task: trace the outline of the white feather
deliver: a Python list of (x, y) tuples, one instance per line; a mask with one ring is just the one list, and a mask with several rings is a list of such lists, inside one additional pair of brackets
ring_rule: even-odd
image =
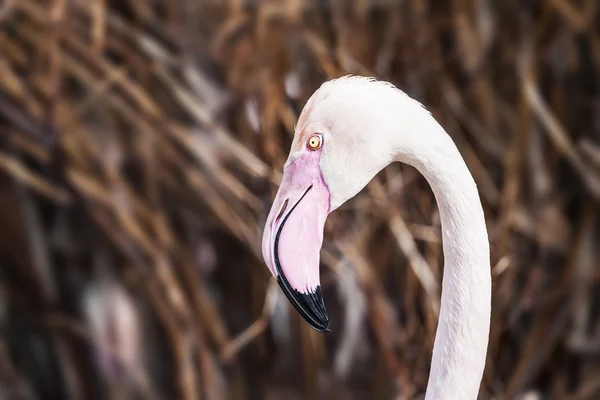
[[(399, 161), (413, 166), (422, 173), (432, 187), (440, 212), (445, 265), (442, 286), (441, 305), (426, 399), (476, 399), (484, 370), (489, 332), (491, 305), (491, 277), (488, 239), (482, 206), (474, 180), (452, 139), (422, 105), (389, 83), (363, 77), (348, 76), (327, 82), (314, 94), (303, 110), (298, 130), (323, 133), (324, 141), (320, 164), (323, 177), (331, 195), (331, 210), (335, 209), (354, 196), (381, 170), (392, 162)], [(297, 134), (294, 140), (301, 140), (302, 135)]]

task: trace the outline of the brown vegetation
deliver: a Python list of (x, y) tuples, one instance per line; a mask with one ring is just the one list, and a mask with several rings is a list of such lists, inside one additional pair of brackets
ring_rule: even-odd
[(0, 11), (0, 397), (20, 399), (47, 398), (183, 398), (187, 399), (412, 398), (421, 396), (426, 386), (434, 334), (442, 264), (437, 207), (428, 185), (414, 169), (396, 164), (385, 169), (362, 193), (328, 218), (322, 256), (322, 280), (333, 331), (325, 335), (315, 332), (293, 312), (261, 260), (260, 243), (264, 220), (278, 184), (299, 112), (310, 95), (325, 80), (350, 73), (389, 80), (426, 105), (456, 141), (477, 181), (485, 208), (492, 249), (493, 320), (481, 399), (523, 397), (589, 399), (600, 395), (599, 243), (600, 157), (600, 14), (597, 0), (456, 0), (448, 3), (418, 0), (246, 1), (236, 0), (3, 0)]

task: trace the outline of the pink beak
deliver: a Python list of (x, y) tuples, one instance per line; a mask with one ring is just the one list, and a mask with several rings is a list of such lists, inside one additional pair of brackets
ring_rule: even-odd
[(265, 262), (289, 300), (313, 328), (319, 331), (329, 331), (329, 322), (321, 292), (319, 274), (320, 250), (322, 245), (324, 225), (330, 208), (330, 194), (322, 176), (319, 165), (320, 151), (307, 150), (285, 167), (281, 184), (268, 216), (263, 236), (262, 249)]

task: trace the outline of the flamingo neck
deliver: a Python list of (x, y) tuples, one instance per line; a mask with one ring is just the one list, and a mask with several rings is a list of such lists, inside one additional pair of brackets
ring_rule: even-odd
[(475, 182), (453, 141), (433, 117), (428, 114), (423, 118), (425, 131), (418, 133), (430, 138), (428, 146), (413, 148), (411, 154), (401, 154), (398, 160), (412, 165), (422, 173), (432, 188), (440, 212), (444, 259), (444, 267), (440, 311), (432, 357), (430, 374), (425, 399), (458, 399), (465, 400), (477, 398), (485, 365), (490, 325), (491, 303), (491, 276), (489, 256), (489, 245), (483, 211)]

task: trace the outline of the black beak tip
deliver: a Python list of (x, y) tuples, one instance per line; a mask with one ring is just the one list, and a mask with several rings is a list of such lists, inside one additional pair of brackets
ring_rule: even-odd
[(320, 286), (317, 286), (313, 292), (307, 293), (302, 293), (291, 287), (286, 279), (280, 275), (277, 280), (284, 293), (300, 314), (309, 324), (314, 329), (320, 332), (330, 332), (329, 325), (329, 321), (321, 291)]
[(330, 320), (326, 319), (323, 321), (316, 322), (307, 317), (303, 315), (303, 316), (307, 321), (312, 328), (319, 332), (331, 332), (330, 328), (329, 327), (329, 321)]

